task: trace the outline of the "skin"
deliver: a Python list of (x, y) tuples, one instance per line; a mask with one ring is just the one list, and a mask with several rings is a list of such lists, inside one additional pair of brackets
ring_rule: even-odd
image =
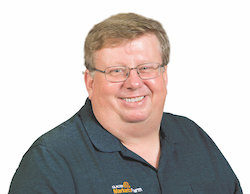
[[(93, 77), (92, 77), (87, 69), (85, 72), (85, 82), (95, 117), (104, 128), (119, 139), (126, 147), (142, 157), (152, 165), (157, 168), (160, 155), (160, 143), (159, 136), (160, 124), (163, 112), (164, 105), (167, 92), (167, 76), (166, 65), (165, 68), (165, 72), (161, 71), (161, 75), (156, 78), (148, 80), (142, 80), (138, 75), (136, 70), (131, 70), (128, 78), (126, 81), (117, 83), (108, 82), (105, 78), (104, 74), (96, 71)], [(137, 67), (138, 65), (149, 62), (155, 62), (162, 63), (162, 56), (160, 50), (160, 45), (156, 36), (151, 34), (147, 34), (133, 40), (126, 41), (117, 47), (103, 48), (96, 52), (95, 64), (95, 68), (102, 70), (110, 66), (127, 66), (131, 68)], [(136, 102), (128, 102), (123, 99), (128, 98), (134, 98), (136, 97), (145, 97), (141, 100)]]

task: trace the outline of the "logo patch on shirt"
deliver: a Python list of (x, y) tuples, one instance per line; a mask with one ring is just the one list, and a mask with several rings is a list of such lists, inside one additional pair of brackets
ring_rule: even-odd
[(135, 188), (137, 189), (131, 188), (130, 184), (126, 181), (124, 181), (123, 184), (113, 185), (112, 188), (114, 194), (125, 193), (136, 193), (143, 192), (143, 189), (141, 188)]

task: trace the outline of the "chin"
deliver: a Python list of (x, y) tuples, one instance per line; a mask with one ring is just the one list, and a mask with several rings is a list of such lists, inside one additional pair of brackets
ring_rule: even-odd
[(147, 114), (142, 114), (144, 115), (140, 114), (131, 114), (129, 115), (125, 115), (123, 116), (123, 120), (129, 123), (138, 123), (146, 121), (149, 117), (149, 115)]

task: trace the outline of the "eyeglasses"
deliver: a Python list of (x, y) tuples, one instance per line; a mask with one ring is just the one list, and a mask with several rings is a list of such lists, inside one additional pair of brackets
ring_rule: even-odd
[(115, 66), (107, 67), (104, 71), (96, 69), (93, 70), (106, 74), (105, 75), (105, 77), (107, 81), (112, 82), (122, 82), (126, 80), (129, 76), (130, 70), (136, 70), (140, 78), (144, 80), (151, 79), (155, 78), (159, 76), (161, 71), (161, 67), (163, 67), (165, 66), (158, 63), (152, 62), (154, 63), (148, 63), (142, 64), (138, 66), (135, 68), (131, 68), (124, 66)]

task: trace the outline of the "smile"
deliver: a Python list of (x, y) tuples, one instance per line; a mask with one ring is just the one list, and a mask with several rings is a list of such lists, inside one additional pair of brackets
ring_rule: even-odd
[(144, 96), (140, 96), (142, 97), (128, 98), (123, 98), (121, 99), (129, 103), (136, 102), (138, 102), (144, 99), (146, 97)]

